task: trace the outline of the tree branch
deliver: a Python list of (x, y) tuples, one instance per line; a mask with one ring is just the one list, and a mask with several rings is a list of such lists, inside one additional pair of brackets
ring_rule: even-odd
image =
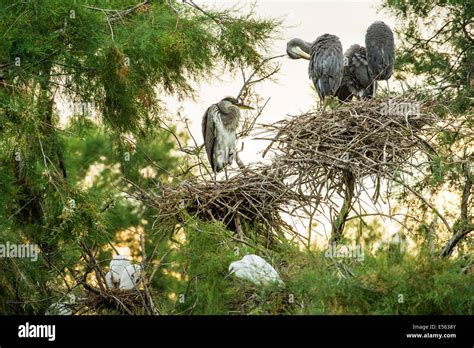
[(474, 224), (469, 222), (470, 218), (468, 212), (468, 208), (472, 192), (473, 180), (472, 175), (470, 172), (470, 164), (466, 162), (462, 164), (462, 166), (464, 175), (466, 179), (463, 190), (461, 201), (461, 210), (460, 217), (456, 223), (454, 228), (455, 232), (452, 238), (448, 242), (439, 255), (442, 257), (449, 257), (452, 253), (456, 245), (468, 234), (474, 230)]

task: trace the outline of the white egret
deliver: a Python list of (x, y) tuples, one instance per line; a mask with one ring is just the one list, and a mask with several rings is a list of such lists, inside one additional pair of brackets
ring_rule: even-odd
[(284, 285), (277, 272), (273, 267), (262, 258), (256, 255), (251, 254), (245, 256), (240, 260), (231, 263), (229, 267), (230, 275), (234, 274), (237, 277), (249, 281), (258, 286), (267, 286), (273, 284)]
[(141, 266), (137, 264), (129, 264), (124, 271), (121, 276), (119, 287), (119, 289), (124, 290), (130, 290), (135, 288), (138, 284), (140, 280), (141, 270)]
[(111, 280), (115, 285), (115, 287), (118, 287), (122, 275), (126, 268), (131, 265), (131, 263), (127, 258), (126, 256), (122, 255), (117, 255), (111, 260), (110, 265)]

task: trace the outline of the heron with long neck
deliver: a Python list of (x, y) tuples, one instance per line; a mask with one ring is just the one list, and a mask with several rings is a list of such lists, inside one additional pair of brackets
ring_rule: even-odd
[(321, 100), (329, 96), (334, 96), (342, 81), (344, 61), (342, 46), (338, 37), (331, 34), (325, 34), (318, 37), (313, 43), (309, 43), (301, 39), (292, 39), (287, 44), (287, 54), (292, 59), (299, 59), (301, 58), (309, 60), (309, 66), (308, 73)]
[(241, 114), (239, 109), (252, 109), (252, 108), (239, 102), (236, 98), (230, 97), (226, 97), (219, 102), (210, 106), (204, 114), (202, 122), (202, 130), (207, 157), (214, 173), (218, 173), (225, 167), (233, 162), (235, 155), (235, 143), (237, 138), (236, 133), (238, 127)]

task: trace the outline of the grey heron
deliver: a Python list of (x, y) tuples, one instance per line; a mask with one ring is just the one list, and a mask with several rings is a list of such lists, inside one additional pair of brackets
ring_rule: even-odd
[(394, 36), (392, 31), (388, 25), (381, 21), (376, 21), (369, 26), (366, 33), (365, 41), (368, 65), (374, 80), (387, 80), (387, 88), (389, 87), (388, 82), (389, 78), (392, 76), (395, 59), (395, 51)]
[(240, 116), (240, 109), (254, 109), (241, 103), (235, 98), (231, 97), (226, 97), (219, 102), (210, 106), (205, 113), (202, 120), (202, 130), (207, 156), (214, 173), (220, 172), (225, 166), (232, 163), (234, 158), (235, 152), (236, 132), (239, 124)]
[(351, 100), (353, 96), (360, 98), (368, 99), (372, 97), (374, 87), (370, 72), (366, 55), (366, 51), (365, 47), (355, 44), (348, 48), (344, 54), (344, 65), (342, 82), (335, 95), (342, 101), (346, 101)]
[(312, 44), (300, 39), (292, 39), (287, 44), (287, 53), (290, 58), (295, 59), (303, 58), (310, 60), (308, 72), (310, 77), (321, 100), (329, 96), (334, 96), (342, 81), (344, 60), (342, 46), (338, 37), (331, 34), (323, 34), (316, 39)]

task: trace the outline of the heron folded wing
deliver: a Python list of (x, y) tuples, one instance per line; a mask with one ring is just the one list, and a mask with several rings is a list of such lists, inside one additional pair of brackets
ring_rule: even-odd
[(395, 59), (395, 48), (393, 32), (391, 30), (385, 23), (378, 21), (380, 22), (374, 22), (367, 30), (365, 39), (367, 52), (368, 63), (374, 77), (378, 80), (386, 80), (390, 78), (393, 72), (393, 66)]
[(335, 37), (330, 36), (323, 38), (315, 43), (309, 69), (309, 73), (312, 78), (318, 93), (323, 96), (334, 95), (341, 84), (343, 73), (343, 62), (344, 62), (342, 50), (339, 40)]
[(207, 156), (213, 170), (215, 170), (215, 165), (213, 159), (214, 145), (216, 137), (215, 132), (215, 125), (213, 119), (212, 113), (216, 113), (219, 112), (217, 105), (214, 104), (209, 107), (205, 113), (203, 117), (202, 124), (202, 130), (204, 141)]
[(359, 46), (358, 49), (352, 56), (350, 67), (351, 73), (354, 77), (355, 81), (359, 84), (358, 89), (364, 89), (368, 87), (371, 83), (371, 78), (368, 66), (366, 55), (365, 48)]

